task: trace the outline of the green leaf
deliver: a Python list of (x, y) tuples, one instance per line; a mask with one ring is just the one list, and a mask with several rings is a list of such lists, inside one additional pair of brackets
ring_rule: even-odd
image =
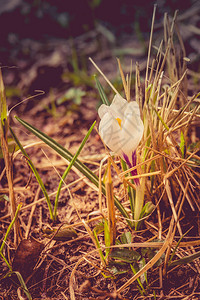
[(178, 241), (177, 244), (174, 249), (168, 262), (168, 265), (170, 265), (173, 258), (176, 253), (176, 251), (179, 245), (182, 240), (188, 233), (191, 229), (191, 228), (183, 234)]
[(1, 67), (0, 70), (0, 110), (1, 122), (1, 126), (4, 127), (5, 125), (6, 120), (7, 122), (7, 105), (6, 101), (5, 90), (2, 76)]
[[(129, 266), (128, 268), (127, 264), (123, 265), (118, 264), (120, 263), (110, 262), (108, 266), (109, 267), (107, 267), (111, 274), (115, 276), (116, 275), (124, 274), (128, 272), (129, 270)], [(102, 275), (106, 278), (110, 278), (112, 276), (105, 276), (104, 274)]]
[(11, 272), (14, 274), (14, 272), (17, 276), (22, 288), (28, 299), (28, 300), (32, 300), (31, 294), (30, 294), (26, 285), (23, 278), (19, 272), (15, 271)]
[(146, 203), (142, 209), (140, 216), (140, 220), (141, 219), (147, 216), (152, 213), (155, 208), (155, 205), (150, 201)]
[(90, 134), (94, 127), (96, 123), (96, 121), (95, 121), (84, 138), (78, 150), (74, 156), (71, 160), (71, 161), (64, 173), (61, 180), (59, 184), (55, 201), (54, 210), (54, 217), (56, 220), (57, 210), (58, 202), (61, 189), (65, 179), (75, 162), (77, 158), (84, 146), (86, 142), (90, 135)]
[(110, 251), (110, 248), (109, 248), (111, 244), (110, 237), (110, 235), (108, 223), (106, 219), (104, 219), (104, 235), (105, 245), (107, 248), (105, 250), (106, 255), (105, 259), (106, 259)]
[[(140, 278), (142, 285), (145, 281), (148, 286), (147, 272), (144, 272), (140, 277)], [(146, 264), (145, 258), (142, 258), (139, 262), (139, 269), (142, 269)]]
[(153, 109), (157, 115), (163, 125), (168, 132), (169, 130), (169, 128), (162, 118), (158, 111), (153, 107)]
[[(141, 275), (140, 278), (137, 278), (137, 281), (142, 291), (145, 292), (145, 290), (143, 286), (143, 283), (141, 279)], [(131, 264), (130, 265), (131, 269), (134, 275), (140, 270), (136, 270), (136, 266), (135, 266)]]
[[(134, 217), (135, 203), (135, 199), (136, 193), (134, 189), (129, 185), (128, 186), (128, 193), (129, 197), (130, 205), (132, 216), (133, 217)], [(123, 171), (129, 170), (128, 169), (126, 162), (122, 159), (121, 158), (121, 163)], [(128, 173), (124, 176), (131, 176), (130, 173)], [(132, 183), (135, 183), (133, 182), (135, 181), (131, 180)], [(134, 225), (134, 222), (133, 223)]]
[(63, 96), (57, 99), (56, 103), (59, 105), (71, 99), (72, 99), (75, 104), (80, 105), (82, 100), (82, 97), (86, 95), (86, 92), (81, 90), (80, 88), (70, 88)]
[(55, 228), (53, 229), (46, 228), (41, 231), (43, 232), (45, 237), (58, 241), (65, 241), (79, 237), (78, 236), (76, 230), (72, 228), (67, 228), (61, 227), (59, 230)]
[(9, 202), (10, 200), (8, 196), (4, 194), (0, 195), (0, 202), (6, 201)]
[(93, 234), (96, 241), (96, 244), (98, 248), (100, 256), (101, 256), (102, 261), (106, 262), (105, 261), (105, 259), (102, 251), (101, 248), (98, 238), (97, 234), (95, 230), (93, 230)]
[(127, 273), (129, 271), (127, 270), (121, 271), (123, 270), (121, 270), (115, 266), (113, 266), (109, 268), (110, 272), (114, 275), (118, 275)]
[(34, 166), (34, 165), (30, 159), (30, 158), (19, 141), (11, 127), (10, 126), (10, 131), (15, 141), (23, 154), (27, 159), (27, 161), (37, 180), (39, 184), (46, 199), (50, 214), (51, 219), (54, 220), (53, 212), (50, 200), (48, 194), (40, 176), (38, 172)]
[(131, 232), (125, 232), (121, 235), (120, 239), (122, 244), (131, 244), (132, 240), (132, 237)]
[(180, 259), (173, 261), (169, 266), (170, 268), (174, 267), (178, 265), (191, 263), (192, 262), (196, 259), (200, 258), (200, 251), (197, 252), (191, 255), (186, 256)]
[(97, 88), (98, 90), (102, 101), (105, 105), (110, 106), (110, 103), (107, 97), (101, 84), (96, 76), (94, 76), (96, 82)]
[(105, 223), (101, 222), (97, 224), (94, 229), (97, 235), (98, 234), (102, 234), (100, 233), (104, 232), (104, 224)]
[(185, 158), (186, 152), (186, 146), (185, 139), (183, 131), (181, 131), (180, 142), (180, 148), (182, 156), (182, 158)]
[[(13, 140), (12, 138), (7, 138), (8, 146), (8, 152), (11, 153), (11, 154), (15, 152), (19, 149), (16, 144)], [(4, 158), (3, 157), (3, 154), (1, 144), (0, 146), (0, 159)]]
[(121, 248), (117, 249), (113, 249), (111, 253), (108, 255), (114, 259), (116, 259), (124, 262), (131, 263), (132, 263), (139, 260), (141, 257), (141, 255), (137, 252), (133, 250), (125, 249), (126, 248), (120, 249)]
[(15, 222), (19, 212), (22, 206), (22, 204), (19, 204), (16, 210), (15, 215), (13, 219), (9, 225), (4, 238), (1, 245), (0, 250), (0, 254), (5, 261), (8, 266), (11, 271), (12, 269), (10, 265), (4, 256), (2, 252), (4, 247), (6, 243), (7, 238)]
[[(39, 138), (43, 141), (53, 149), (60, 155), (64, 158), (68, 160), (69, 162), (73, 159), (73, 155), (66, 149), (63, 147), (50, 137), (48, 136), (44, 133), (40, 131), (25, 121), (16, 116), (15, 117), (22, 125)], [(99, 178), (86, 166), (77, 159), (74, 163), (74, 166), (84, 175), (93, 183), (98, 187), (99, 187)], [(132, 227), (132, 223), (130, 219), (129, 215), (123, 206), (116, 197), (114, 197), (115, 205), (121, 213), (126, 220), (129, 226)], [(106, 192), (104, 183), (102, 183), (102, 193), (106, 196)]]

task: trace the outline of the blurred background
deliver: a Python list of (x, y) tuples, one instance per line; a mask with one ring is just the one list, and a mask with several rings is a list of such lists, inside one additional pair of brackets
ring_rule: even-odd
[[(125, 71), (129, 69), (130, 61), (139, 62), (142, 72), (145, 70), (149, 38), (154, 4), (157, 4), (154, 32), (153, 45), (158, 46), (163, 36), (163, 21), (164, 13), (168, 13), (170, 19), (172, 18), (176, 10), (179, 9), (178, 18), (181, 35), (185, 44), (186, 53), (190, 60), (189, 69), (194, 72), (199, 73), (200, 37), (200, 1), (190, 0), (186, 1), (174, 0), (147, 1), (143, 0), (138, 1), (132, 0), (55, 0), (0, 0), (0, 26), (1, 30), (0, 49), (0, 63), (3, 71), (5, 83), (7, 87), (7, 93), (13, 104), (21, 98), (33, 94), (35, 90), (41, 90), (48, 94), (51, 89), (64, 93), (71, 87), (80, 86), (86, 91), (96, 84), (90, 78), (96, 71), (88, 60), (89, 56), (93, 58), (110, 80), (114, 80), (116, 85), (119, 84), (116, 57), (120, 58)], [(75, 102), (80, 102), (80, 93)], [(198, 75), (195, 80), (199, 82)]]
[(54, 37), (59, 38), (64, 38), (75, 37), (94, 29), (100, 24), (104, 25), (107, 28), (116, 36), (126, 33), (131, 34), (137, 30), (148, 34), (150, 28), (152, 15), (153, 5), (157, 3), (157, 13), (156, 17), (157, 21), (161, 20), (165, 12), (172, 16), (177, 8), (180, 14), (186, 11), (199, 2), (192, 0), (185, 1), (175, 0), (162, 0), (148, 1), (142, 0), (138, 1), (132, 0), (75, 0), (72, 1), (66, 0), (45, 0), (1, 0), (0, 12), (1, 16), (0, 21), (1, 29), (1, 43), (8, 43), (12, 41), (14, 34), (16, 39), (30, 38), (40, 40)]

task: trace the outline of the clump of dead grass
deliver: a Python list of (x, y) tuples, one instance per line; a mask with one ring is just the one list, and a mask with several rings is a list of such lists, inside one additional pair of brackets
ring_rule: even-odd
[[(124, 177), (132, 170), (137, 168), (142, 185), (145, 190), (144, 195), (145, 198), (154, 202), (156, 206), (156, 212), (157, 226), (153, 225), (151, 221), (146, 220), (145, 223), (147, 227), (153, 228), (156, 233), (154, 237), (163, 242), (155, 244), (158, 250), (155, 256), (149, 261), (131, 278), (124, 284), (117, 289), (118, 295), (123, 292), (135, 281), (142, 275), (154, 266), (165, 252), (165, 258), (163, 264), (159, 269), (161, 288), (163, 275), (166, 278), (167, 271), (169, 270), (172, 258), (176, 255), (179, 258), (185, 257), (185, 260), (180, 260), (179, 263), (192, 261), (188, 258), (196, 252), (198, 257), (198, 250), (199, 240), (191, 242), (180, 242), (183, 236), (189, 237), (185, 231), (184, 225), (187, 220), (184, 210), (185, 205), (192, 212), (199, 210), (199, 175), (198, 170), (199, 164), (198, 147), (191, 152), (189, 143), (188, 132), (194, 121), (200, 117), (198, 112), (199, 108), (198, 94), (188, 98), (187, 87), (187, 69), (186, 62), (188, 61), (177, 23), (177, 11), (175, 14), (171, 25), (166, 14), (164, 20), (164, 38), (157, 50), (157, 54), (155, 59), (151, 60), (150, 55), (152, 47), (153, 27), (155, 15), (155, 9), (154, 11), (146, 72), (144, 97), (142, 89), (139, 68), (136, 64), (136, 75), (135, 96), (136, 100), (140, 105), (141, 113), (144, 123), (144, 135), (140, 147), (137, 149), (138, 165), (119, 174), (122, 181), (128, 185), (132, 186), (131, 181), (132, 177)], [(120, 62), (118, 60), (126, 97), (130, 99), (130, 86), (129, 77), (125, 77), (122, 70)], [(115, 247), (133, 247), (138, 249), (141, 247), (154, 247), (154, 243), (147, 240), (141, 244), (134, 243)], [(175, 34), (179, 42), (178, 51), (173, 40)], [(117, 92), (93, 61), (91, 60), (116, 93)], [(171, 265), (174, 267), (178, 261)], [(180, 240), (178, 244), (177, 236)], [(197, 246), (195, 251), (194, 245)], [(150, 180), (148, 176), (152, 176)]]

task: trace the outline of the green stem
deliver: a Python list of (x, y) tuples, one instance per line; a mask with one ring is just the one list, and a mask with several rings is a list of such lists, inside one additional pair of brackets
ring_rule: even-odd
[(78, 150), (72, 159), (70, 163), (65, 171), (59, 184), (59, 185), (55, 201), (54, 210), (54, 219), (56, 219), (57, 215), (57, 210), (59, 197), (61, 189), (65, 179), (75, 162), (77, 158), (85, 144), (90, 135), (91, 131), (92, 131), (96, 123), (96, 121), (95, 121), (90, 128), (88, 132), (84, 138)]
[(140, 217), (141, 212), (143, 207), (144, 200), (144, 196), (145, 182), (144, 178), (141, 178), (140, 183), (140, 185), (137, 185), (136, 188), (135, 206), (134, 215), (134, 220), (136, 221), (135, 226), (137, 228), (138, 221)]
[(12, 268), (5, 257), (2, 252), (8, 236), (17, 218), (19, 212), (22, 206), (22, 204), (19, 204), (16, 210), (15, 215), (13, 219), (9, 225), (4, 238), (1, 245), (0, 250), (0, 254), (8, 266), (11, 271), (12, 271)]

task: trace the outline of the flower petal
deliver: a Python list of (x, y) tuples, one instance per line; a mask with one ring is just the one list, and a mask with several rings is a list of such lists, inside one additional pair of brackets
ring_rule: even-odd
[(113, 117), (109, 110), (106, 114), (105, 113), (99, 124), (99, 133), (101, 137), (104, 142), (111, 150), (117, 154), (117, 155), (122, 156), (121, 145), (120, 140), (120, 136), (119, 131), (120, 133), (121, 129), (119, 125), (117, 120), (114, 118)]
[(128, 102), (118, 94), (116, 94), (110, 106), (108, 106), (104, 104), (101, 105), (98, 110), (99, 117), (102, 119), (104, 115), (108, 112), (111, 114), (112, 114), (113, 118), (118, 118), (123, 119), (124, 114), (127, 108)]
[[(133, 152), (137, 147), (143, 135), (144, 128), (143, 123), (140, 117), (139, 107), (136, 106), (138, 106), (136, 102), (133, 102), (129, 103), (124, 116), (124, 122), (122, 125), (122, 129), (120, 133), (120, 141), (122, 149), (122, 153), (123, 151), (128, 157), (131, 163), (132, 161), (132, 154)], [(136, 108), (133, 111), (132, 108)]]
[(131, 103), (130, 101), (126, 107), (125, 111), (124, 112), (124, 116), (125, 116), (130, 113), (131, 113), (136, 116), (140, 118), (141, 120), (140, 115), (140, 111), (138, 103), (136, 101), (132, 101)]
[(144, 128), (143, 123), (140, 117), (140, 110), (136, 101), (128, 102), (118, 94), (116, 94), (110, 106), (103, 104), (99, 107), (98, 113), (101, 119), (99, 126), (99, 132), (103, 140), (108, 147), (114, 152), (119, 155), (124, 159), (124, 153), (128, 158), (131, 164), (133, 163), (132, 158), (132, 154), (136, 149), (142, 137)]
[(108, 112), (109, 112), (109, 106), (108, 106), (104, 104), (103, 104), (99, 107), (98, 112), (100, 119), (102, 119), (104, 115)]
[(118, 94), (116, 94), (110, 106), (110, 110), (111, 108), (116, 114), (123, 116), (125, 112), (125, 111), (127, 108), (128, 102), (122, 97)]

